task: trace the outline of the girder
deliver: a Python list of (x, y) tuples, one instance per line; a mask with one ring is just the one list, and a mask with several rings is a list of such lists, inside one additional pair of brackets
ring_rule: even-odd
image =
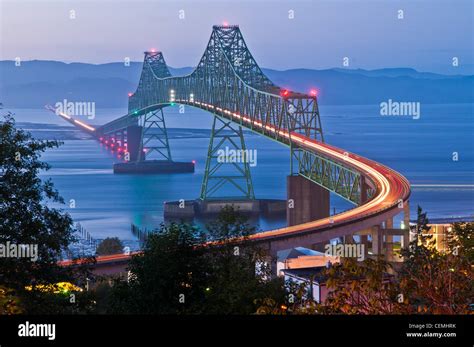
[(144, 53), (145, 55), (144, 62), (147, 68), (149, 68), (157, 78), (171, 77), (171, 74), (167, 66), (163, 56), (161, 52), (148, 51)]
[(96, 133), (98, 136), (105, 135), (117, 132), (122, 130), (132, 125), (138, 125), (138, 120), (139, 118), (132, 115), (126, 115), (121, 117), (102, 126), (97, 129), (96, 128)]
[(324, 187), (336, 194), (353, 203), (359, 205), (372, 196), (374, 192), (367, 187), (365, 199), (362, 196), (362, 178), (361, 174), (355, 171), (336, 163), (334, 163), (327, 159), (312, 152), (299, 148), (294, 150), (292, 158), (297, 160), (297, 171), (299, 175), (303, 176), (311, 181)]

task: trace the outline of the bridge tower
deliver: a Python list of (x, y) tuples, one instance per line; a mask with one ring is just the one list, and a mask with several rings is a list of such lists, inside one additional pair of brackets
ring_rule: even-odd
[(138, 151), (140, 158), (137, 160), (164, 160), (172, 163), (172, 158), (171, 153), (165, 121), (163, 110), (163, 108), (159, 108), (159, 109), (148, 112), (140, 117), (141, 127), (142, 128)]
[[(201, 212), (210, 211), (230, 203), (242, 211), (256, 213), (261, 211), (260, 201), (256, 200), (251, 175), (250, 162), (256, 160), (256, 152), (246, 147), (242, 126), (215, 112), (213, 123), (199, 202)], [(200, 97), (211, 100), (216, 110), (230, 107), (238, 94), (236, 82), (236, 75), (248, 84), (265, 91), (274, 85), (262, 72), (250, 52), (237, 25), (227, 25), (223, 26), (215, 25), (213, 29), (205, 55), (199, 64), (213, 79), (212, 83), (214, 87), (207, 96), (201, 94)]]
[[(218, 198), (222, 200), (240, 199), (253, 200), (255, 199), (249, 163), (250, 152), (246, 149), (243, 131), (241, 126), (232, 126), (231, 121), (222, 118), (214, 114), (213, 127), (212, 125), (211, 134), (205, 170), (200, 197), (201, 200), (208, 200)], [(238, 195), (228, 196), (216, 196), (216, 193), (223, 188), (230, 188)]]
[(175, 173), (194, 172), (194, 162), (173, 162), (163, 108), (173, 104), (174, 100), (170, 98), (168, 103), (164, 103), (157, 105), (153, 103), (153, 99), (156, 95), (155, 80), (170, 78), (171, 74), (161, 52), (147, 51), (144, 56), (143, 68), (138, 88), (140, 92), (140, 97), (136, 97), (134, 93), (129, 93), (129, 106), (127, 115), (105, 125), (97, 130), (108, 139), (114, 133), (114, 138), (120, 135), (120, 139), (125, 145), (128, 156), (124, 163), (118, 163), (114, 165), (114, 173)]
[[(287, 197), (288, 201), (287, 212), (287, 221), (288, 225), (295, 225), (326, 217), (330, 214), (330, 192), (322, 186), (312, 182), (313, 163), (307, 152), (294, 145), (290, 138), (290, 174), (287, 178)], [(324, 138), (317, 100), (316, 91), (309, 95), (286, 91), (282, 91), (281, 94), (284, 100), (286, 112), (289, 133), (297, 133), (303, 135), (308, 138), (324, 142)], [(303, 167), (310, 161), (309, 171), (305, 172)]]
[[(163, 106), (156, 109), (147, 109), (138, 115), (139, 121), (139, 125), (142, 130), (140, 136), (140, 141), (137, 149), (138, 153), (138, 161), (153, 160), (162, 160), (172, 162), (171, 152), (168, 137), (164, 115)], [(149, 89), (152, 82), (147, 80), (152, 76), (159, 78), (163, 78), (172, 77), (161, 52), (151, 51), (146, 51), (144, 54), (144, 60), (142, 72), (142, 76), (140, 82), (142, 88), (148, 86), (145, 90)], [(134, 112), (135, 109), (132, 97), (129, 101), (129, 113)], [(152, 93), (152, 89), (148, 92)], [(148, 93), (145, 96), (146, 99)]]

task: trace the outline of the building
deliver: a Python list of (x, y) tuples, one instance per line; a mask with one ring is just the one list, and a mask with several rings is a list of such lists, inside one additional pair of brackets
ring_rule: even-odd
[(450, 224), (429, 224), (430, 229), (429, 234), (433, 235), (432, 241), (435, 241), (434, 245), (439, 252), (444, 252), (446, 251), (448, 247), (449, 233), (451, 233), (452, 229), (452, 225)]
[(290, 281), (298, 285), (303, 284), (306, 286), (308, 294), (317, 302), (324, 301), (327, 295), (327, 290), (325, 284), (325, 279), (322, 273), (325, 268), (331, 264), (340, 262), (340, 257), (329, 256), (324, 253), (302, 247), (297, 247), (278, 252), (277, 257), (277, 274), (284, 277), (285, 282)]
[(314, 267), (310, 268), (288, 269), (282, 270), (285, 282), (289, 281), (297, 285), (304, 285), (306, 288), (309, 297), (311, 297), (315, 301), (319, 303), (324, 302), (326, 299), (328, 292), (326, 285), (326, 281), (324, 276), (322, 273), (325, 267)]
[(340, 261), (339, 257), (328, 256), (324, 253), (302, 247), (297, 247), (290, 249), (284, 250), (277, 253), (277, 272), (278, 276), (283, 276), (282, 270), (295, 269), (318, 267), (326, 267), (330, 263), (332, 264), (337, 263)]

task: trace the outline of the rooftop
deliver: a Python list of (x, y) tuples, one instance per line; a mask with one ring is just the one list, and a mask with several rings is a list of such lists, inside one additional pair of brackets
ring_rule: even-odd
[(301, 256), (324, 256), (325, 254), (321, 252), (315, 251), (307, 248), (301, 247), (295, 247), (295, 248), (279, 251), (277, 254), (278, 261), (283, 261), (287, 259), (297, 258)]

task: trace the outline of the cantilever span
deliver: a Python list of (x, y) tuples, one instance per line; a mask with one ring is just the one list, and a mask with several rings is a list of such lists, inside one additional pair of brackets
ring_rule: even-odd
[(373, 194), (375, 186), (345, 162), (336, 162), (327, 158), (322, 152), (310, 151), (291, 137), (302, 135), (310, 139), (324, 141), (316, 95), (309, 95), (281, 89), (270, 81), (263, 73), (253, 58), (248, 49), (238, 26), (214, 26), (208, 45), (195, 70), (187, 76), (173, 77), (163, 74), (168, 68), (149, 63), (158, 61), (165, 65), (161, 52), (147, 52), (141, 77), (138, 87), (129, 100), (129, 114), (131, 118), (147, 113), (151, 110), (164, 107), (174, 103), (186, 104), (209, 111), (218, 116), (232, 121), (239, 125), (291, 147), (291, 156), (298, 164), (297, 173), (352, 202), (357, 204)]
[(410, 195), (410, 184), (402, 175), (383, 165), (327, 144), (324, 140), (316, 93), (304, 94), (283, 89), (277, 86), (265, 76), (248, 49), (238, 26), (214, 26), (211, 36), (205, 51), (193, 72), (184, 76), (171, 76), (161, 52), (145, 52), (145, 58), (139, 83), (135, 92), (129, 96), (129, 114), (92, 131), (97, 136), (102, 136), (137, 124), (140, 117), (173, 104), (183, 104), (211, 112), (216, 117), (230, 121), (242, 127), (269, 138), (289, 147), (291, 154), (292, 174), (302, 176), (318, 186), (336, 194), (353, 203), (356, 207), (337, 215), (279, 229), (256, 234), (250, 237), (258, 242), (269, 242), (271, 250), (288, 248), (289, 240), (297, 240), (299, 246), (310, 246), (327, 239), (352, 234), (378, 226), (403, 211), (408, 226), (408, 199)]

